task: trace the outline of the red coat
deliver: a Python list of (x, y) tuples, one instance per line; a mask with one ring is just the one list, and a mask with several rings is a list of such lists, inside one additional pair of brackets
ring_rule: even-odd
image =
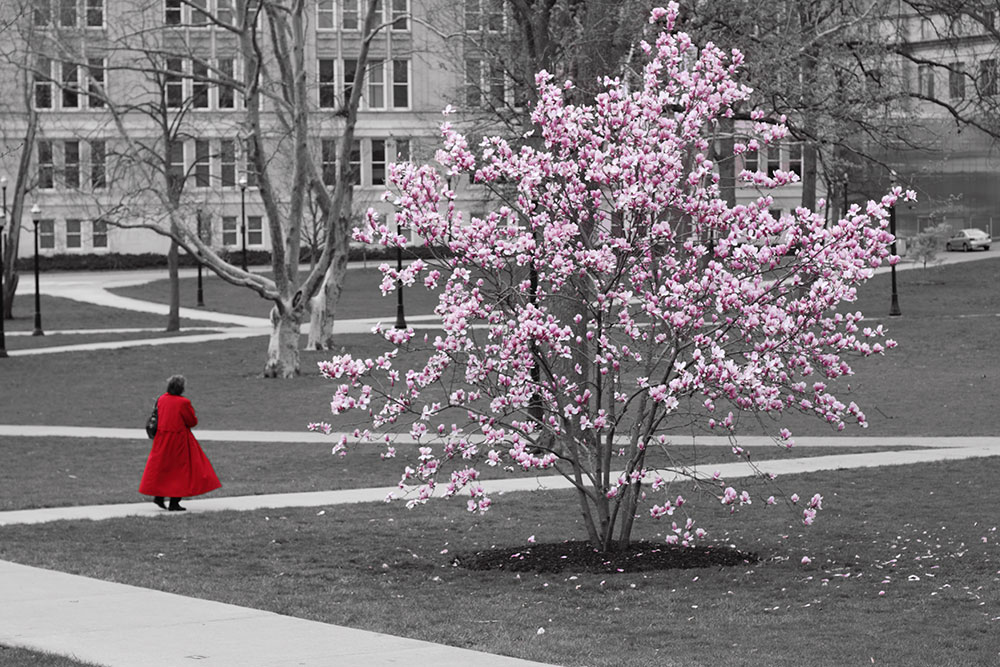
[(157, 430), (138, 491), (144, 495), (182, 498), (203, 494), (219, 488), (221, 484), (211, 464), (190, 429), (198, 424), (193, 406), (188, 398), (164, 393), (157, 400), (158, 421)]

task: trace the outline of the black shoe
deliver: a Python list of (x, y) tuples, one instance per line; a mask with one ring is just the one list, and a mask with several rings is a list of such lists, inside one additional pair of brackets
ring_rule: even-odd
[(178, 498), (172, 498), (170, 503), (168, 507), (168, 511), (186, 511), (186, 508), (182, 507), (179, 503), (180, 499)]
[(167, 507), (164, 502), (164, 498), (158, 496), (153, 498), (153, 503), (163, 509), (167, 509)]

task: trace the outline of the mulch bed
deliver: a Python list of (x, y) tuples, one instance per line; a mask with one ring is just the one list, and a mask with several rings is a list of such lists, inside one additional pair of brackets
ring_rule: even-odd
[(681, 546), (640, 542), (612, 552), (602, 552), (586, 542), (569, 541), (560, 543), (535, 544), (513, 548), (500, 547), (473, 552), (455, 554), (453, 565), (473, 570), (497, 570), (519, 572), (558, 572), (567, 571), (604, 573), (738, 566), (758, 562), (761, 558), (756, 554), (721, 545), (703, 546)]

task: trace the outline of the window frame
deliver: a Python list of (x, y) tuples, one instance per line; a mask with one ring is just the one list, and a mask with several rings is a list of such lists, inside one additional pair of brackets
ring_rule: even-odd
[[(62, 175), (64, 188), (69, 189), (79, 189), (81, 184), (81, 146), (79, 140), (66, 140), (62, 142), (63, 144), (63, 171)], [(71, 162), (71, 157), (76, 158)]]
[[(185, 79), (186, 71), (184, 58), (176, 58), (172, 57), (166, 59), (165, 63), (164, 86), (164, 102), (167, 109), (179, 109), (183, 108), (185, 100)], [(172, 68), (179, 63), (179, 69)], [(175, 96), (179, 99), (174, 100), (171, 98)]]
[[(105, 0), (84, 0), (84, 28), (102, 29), (106, 27), (106, 11)], [(96, 23), (92, 20), (95, 15), (99, 19)]]
[[(408, 110), (412, 108), (412, 100), (411, 95), (412, 87), (410, 84), (412, 78), (411, 69), (411, 59), (394, 58), (390, 61), (391, 73), (389, 84), (391, 88), (390, 93), (387, 97), (391, 110)], [(397, 95), (401, 87), (405, 96), (405, 106), (397, 105)], [(398, 80), (397, 75), (401, 70), (404, 76), (402, 81)]]
[(65, 248), (68, 250), (83, 250), (83, 228), (81, 219), (70, 218), (65, 220)]
[(101, 248), (108, 249), (108, 226), (106, 220), (91, 220), (91, 248), (95, 249)]
[(53, 141), (44, 139), (36, 141), (37, 161), (37, 177), (38, 181), (37, 186), (40, 190), (48, 190), (55, 189), (55, 173), (54, 150)]
[(35, 223), (38, 227), (38, 242), (39, 250), (54, 250), (56, 247), (56, 232), (54, 219), (40, 219)]
[(88, 145), (89, 153), (89, 170), (90, 186), (92, 190), (101, 190), (107, 188), (107, 171), (106, 167), (107, 159), (107, 148), (105, 140), (100, 139), (96, 140), (91, 140)]
[[(319, 109), (334, 109), (338, 108), (337, 81), (336, 71), (337, 67), (337, 60), (333, 58), (319, 58), (317, 61), (317, 104)], [(329, 75), (329, 79), (324, 79), (325, 75)]]
[(260, 215), (247, 215), (246, 221), (247, 247), (264, 247), (264, 232), (263, 217)]

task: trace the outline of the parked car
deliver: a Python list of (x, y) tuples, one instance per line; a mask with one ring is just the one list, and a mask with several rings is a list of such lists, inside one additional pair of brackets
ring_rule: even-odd
[(982, 248), (989, 251), (991, 241), (991, 237), (985, 232), (979, 229), (973, 228), (959, 230), (946, 241), (946, 251), (959, 250), (968, 251), (974, 249)]

